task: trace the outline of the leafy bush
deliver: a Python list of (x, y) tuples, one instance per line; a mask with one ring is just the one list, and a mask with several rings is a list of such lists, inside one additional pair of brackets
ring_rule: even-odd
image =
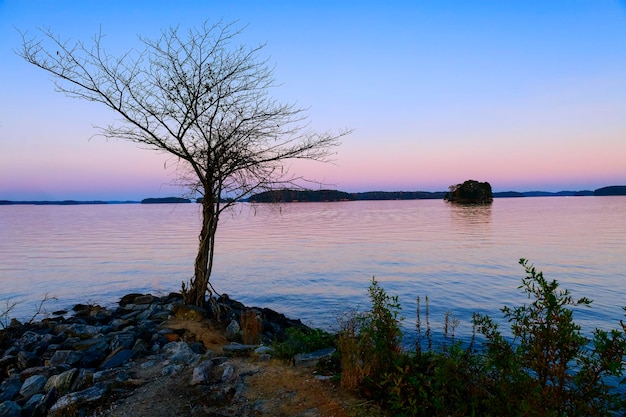
[(317, 350), (336, 346), (335, 336), (321, 329), (317, 329), (294, 327), (290, 327), (285, 332), (284, 340), (280, 341), (275, 341), (272, 346), (276, 357), (281, 359), (290, 360), (296, 355), (302, 353), (309, 353)]
[(377, 400), (397, 416), (589, 416), (624, 415), (626, 404), (624, 396), (617, 393), (616, 388), (623, 373), (623, 361), (626, 350), (626, 332), (594, 330), (592, 339), (585, 337), (573, 319), (573, 307), (590, 305), (591, 301), (585, 298), (574, 300), (568, 290), (560, 290), (557, 281), (548, 281), (525, 260), (521, 259), (526, 275), (520, 287), (533, 301), (520, 307), (502, 307), (503, 316), (511, 323), (513, 340), (506, 340), (491, 317), (475, 314), (473, 319), (474, 333), (481, 333), (487, 341), (477, 349), (473, 337), (468, 346), (454, 340), (454, 328), (457, 323), (447, 312), (444, 322), (444, 340), (448, 340), (448, 332), (452, 329), (451, 344), (445, 343), (437, 349), (432, 348), (428, 320), (428, 300), (426, 306), (428, 348), (423, 350), (419, 341), (421, 334), (420, 309), (418, 297), (417, 321), (418, 343), (414, 352), (403, 352), (399, 350), (400, 332), (398, 313), (400, 307), (396, 297), (389, 297), (374, 279), (369, 290), (372, 307), (370, 312), (352, 315), (338, 337), (342, 360), (342, 386), (360, 389), (365, 396)]

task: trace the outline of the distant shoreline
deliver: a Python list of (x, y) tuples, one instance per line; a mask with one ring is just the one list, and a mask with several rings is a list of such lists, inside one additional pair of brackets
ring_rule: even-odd
[[(434, 192), (418, 191), (396, 191), (392, 192), (382, 191), (374, 191), (355, 193), (349, 193), (336, 190), (285, 190), (289, 192), (291, 198), (281, 200), (278, 202), (328, 202), (351, 201), (373, 201), (439, 199), (443, 199), (445, 191)], [(150, 198), (134, 201), (108, 201), (92, 200), (88, 201), (68, 200), (55, 201), (51, 200), (0, 200), (0, 205), (69, 205), (128, 204), (165, 204), (192, 203), (192, 200), (176, 197), (165, 197), (163, 198)], [(626, 186), (608, 186), (593, 190), (548, 192), (544, 191), (535, 191), (519, 192), (515, 191), (493, 192), (493, 198), (546, 197), (554, 196), (558, 197), (569, 196), (579, 197), (596, 196), (626, 196)], [(271, 192), (266, 192), (253, 195), (242, 202), (274, 202), (275, 200), (269, 197)]]

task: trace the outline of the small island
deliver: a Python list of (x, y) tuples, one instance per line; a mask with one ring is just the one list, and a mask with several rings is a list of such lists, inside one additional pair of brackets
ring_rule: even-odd
[(493, 195), (491, 185), (487, 182), (481, 182), (473, 180), (468, 180), (461, 184), (450, 186), (449, 191), (444, 198), (446, 201), (461, 204), (489, 204), (493, 202)]

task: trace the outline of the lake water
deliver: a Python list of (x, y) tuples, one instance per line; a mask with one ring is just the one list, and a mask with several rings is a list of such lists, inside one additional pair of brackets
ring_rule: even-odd
[[(415, 324), (415, 297), (430, 297), (430, 325), (439, 334), (444, 313), (448, 310), (462, 322), (456, 331), (457, 337), (469, 337), (473, 311), (501, 318), (500, 307), (518, 305), (528, 300), (518, 288), (525, 271), (518, 263), (520, 257), (528, 258), (549, 279), (556, 279), (577, 298), (585, 296), (594, 300), (591, 308), (576, 308), (575, 317), (586, 333), (597, 327), (606, 329), (617, 328), (626, 302), (626, 197), (549, 197), (539, 198), (496, 199), (491, 206), (453, 206), (440, 200), (370, 201), (331, 203), (293, 203), (280, 206), (240, 204), (220, 220), (212, 281), (216, 289), (250, 306), (269, 307), (313, 326), (336, 329), (339, 315), (353, 309), (368, 307), (367, 289), (374, 275), (390, 295), (398, 295), (402, 304), (405, 328), (409, 333)], [(182, 281), (191, 278), (201, 215), (197, 204), (163, 205), (122, 205), (34, 206), (0, 206), (0, 307), (8, 300), (19, 303), (11, 313), (21, 319), (29, 317), (46, 294), (57, 298), (44, 304), (48, 312), (86, 302), (111, 305), (128, 292), (163, 294), (179, 290)]]

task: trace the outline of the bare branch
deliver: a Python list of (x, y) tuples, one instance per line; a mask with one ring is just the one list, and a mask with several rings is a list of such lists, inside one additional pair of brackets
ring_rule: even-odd
[(270, 96), (270, 90), (276, 86), (272, 69), (261, 55), (265, 45), (250, 47), (235, 44), (236, 39), (243, 29), (220, 21), (212, 25), (206, 22), (199, 28), (191, 29), (183, 34), (177, 26), (164, 30), (157, 39), (138, 38), (141, 49), (130, 49), (117, 57), (106, 52), (102, 30), (92, 37), (90, 46), (59, 37), (48, 28), (40, 29), (40, 37), (29, 37), (22, 32), (22, 48), (16, 53), (28, 62), (44, 70), (54, 78), (57, 90), (69, 96), (103, 104), (121, 117), (121, 121), (98, 128), (99, 133), (107, 138), (125, 139), (146, 148), (170, 154), (178, 161), (179, 180), (191, 193), (203, 196), (203, 222), (193, 284), (185, 288), (191, 302), (201, 304), (210, 286), (208, 282), (213, 259), (214, 239), (220, 213), (232, 204), (232, 200), (223, 201), (225, 197), (238, 199), (254, 192), (293, 182), (301, 178), (291, 174), (285, 167), (286, 161), (299, 159), (326, 161), (332, 156), (340, 138), (352, 131), (316, 133), (308, 128), (306, 110), (293, 104), (278, 102)]

